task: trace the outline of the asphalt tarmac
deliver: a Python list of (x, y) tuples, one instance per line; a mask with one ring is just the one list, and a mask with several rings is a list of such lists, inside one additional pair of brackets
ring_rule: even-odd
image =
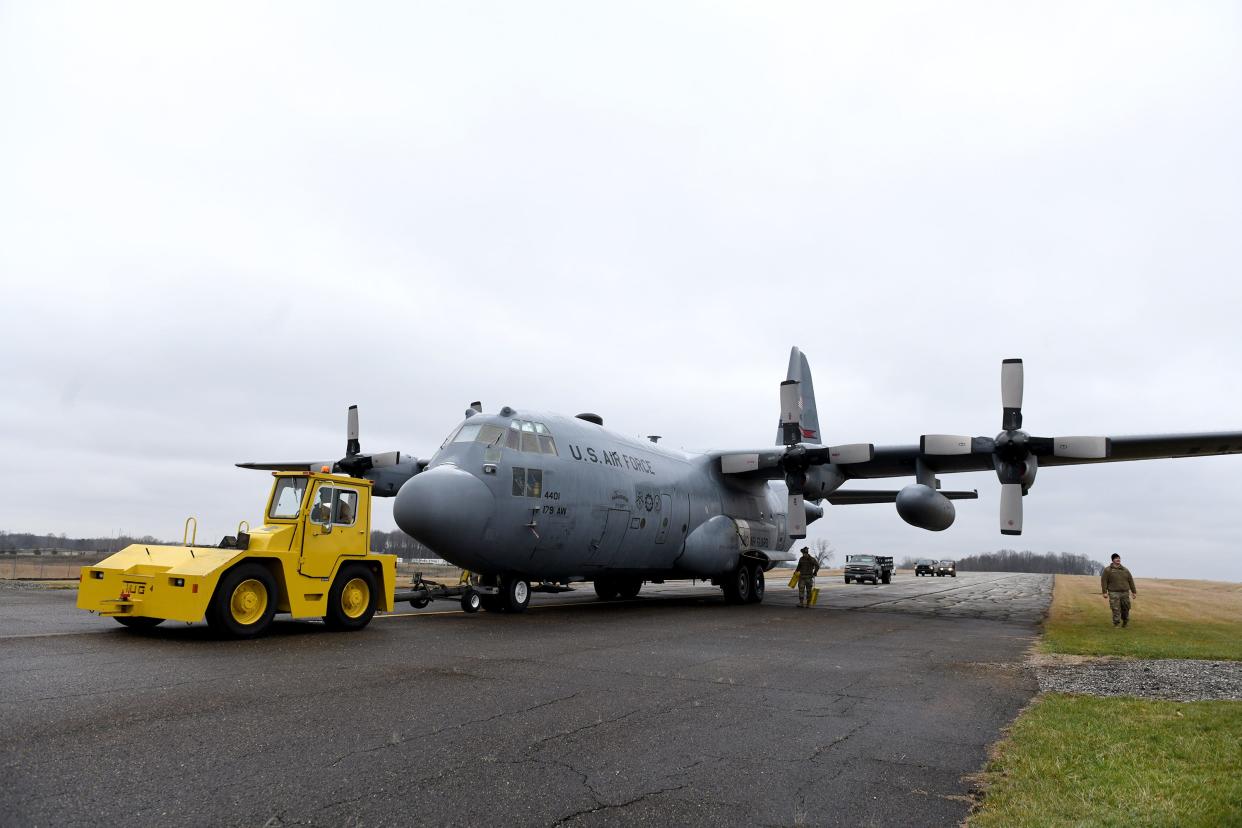
[(381, 617), (360, 633), (327, 633), (319, 623), (278, 621), (272, 636), (248, 642), (214, 641), (202, 625), (169, 625), (142, 635), (75, 609), (73, 591), (0, 589), (0, 808), (2, 825), (493, 825), (710, 824), (739, 825), (957, 825), (970, 809), (971, 775), (983, 766), (987, 748), (1038, 689), (1034, 675), (1021, 663), (1051, 594), (1051, 577), (963, 572), (957, 579), (899, 576), (890, 586), (850, 585), (822, 577), (820, 606), (799, 610), (794, 593), (771, 576), (763, 605), (726, 606), (710, 585), (648, 586), (636, 602), (599, 603), (588, 586), (560, 596), (537, 595), (525, 615), (462, 614), (452, 602)]

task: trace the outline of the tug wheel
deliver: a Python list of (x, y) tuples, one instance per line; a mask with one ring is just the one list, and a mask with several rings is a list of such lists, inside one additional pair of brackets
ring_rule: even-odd
[(151, 629), (163, 623), (165, 619), (157, 618), (133, 616), (124, 617), (120, 616), (114, 616), (119, 623), (128, 628), (138, 630), (144, 630)]
[(353, 565), (342, 569), (338, 574), (329, 592), (327, 614), (324, 618), (325, 625), (335, 630), (349, 631), (362, 629), (367, 625), (373, 616), (377, 607), (378, 587), (375, 575), (370, 569), (364, 566)]
[(236, 638), (251, 638), (262, 634), (270, 624), (276, 610), (275, 601), (276, 590), (275, 579), (265, 567), (257, 563), (244, 563), (227, 572), (220, 580), (209, 604), (206, 616), (209, 625), (219, 633)]
[(482, 599), (481, 594), (472, 589), (468, 589), (461, 595), (461, 605), (463, 610), (467, 613), (474, 613), (478, 611), (482, 605)]

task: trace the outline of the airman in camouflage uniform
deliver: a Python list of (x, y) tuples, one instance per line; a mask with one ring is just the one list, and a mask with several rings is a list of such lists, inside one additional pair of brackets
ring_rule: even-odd
[(1103, 569), (1101, 576), (1101, 593), (1109, 599), (1114, 626), (1127, 626), (1131, 607), (1131, 594), (1137, 596), (1134, 580), (1128, 569), (1122, 566), (1119, 554), (1114, 553), (1111, 557), (1111, 564)]
[(815, 578), (820, 568), (818, 561), (811, 556), (809, 548), (804, 546), (801, 550), (802, 554), (797, 564), (796, 570), (799, 575), (798, 585), (799, 597), (798, 607), (809, 607)]

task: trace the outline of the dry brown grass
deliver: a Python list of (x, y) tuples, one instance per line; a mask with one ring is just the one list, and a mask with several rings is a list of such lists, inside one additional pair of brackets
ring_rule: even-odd
[(1190, 580), (1136, 579), (1138, 595), (1134, 601), (1129, 628), (1119, 629), (1112, 627), (1108, 600), (1101, 595), (1099, 577), (1058, 575), (1042, 648), (1046, 652), (1092, 655), (1111, 655), (1147, 658), (1175, 658), (1242, 659), (1242, 583)]

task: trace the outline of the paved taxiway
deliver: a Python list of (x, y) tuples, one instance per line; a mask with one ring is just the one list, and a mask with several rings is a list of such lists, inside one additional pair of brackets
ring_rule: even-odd
[(1050, 597), (1051, 577), (963, 572), (957, 579), (899, 577), (890, 586), (850, 585), (822, 578), (821, 607), (800, 611), (794, 593), (772, 579), (763, 606), (724, 606), (715, 588), (679, 584), (648, 588), (638, 601), (601, 605), (587, 588), (559, 596), (539, 596), (525, 615), (461, 614), (450, 602), (378, 619), (363, 633), (330, 635), (314, 623), (278, 622), (275, 634), (253, 642), (212, 641), (201, 626), (175, 625), (144, 636), (73, 609), (74, 592), (0, 589), (0, 774), (0, 808), (5, 824), (576, 824), (650, 823), (951, 825), (967, 814), (970, 775), (983, 765), (986, 748), (1038, 689), (1022, 660)]

